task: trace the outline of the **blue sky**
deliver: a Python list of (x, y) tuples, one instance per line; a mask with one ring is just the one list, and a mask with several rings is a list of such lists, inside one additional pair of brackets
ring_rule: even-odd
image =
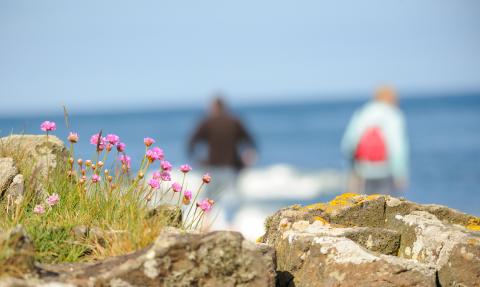
[(203, 105), (212, 91), (221, 89), (227, 92), (231, 101), (237, 103), (280, 101), (302, 98), (317, 99), (346, 95), (364, 97), (379, 83), (387, 82), (395, 85), (402, 91), (434, 92), (468, 90), (480, 91), (480, 0), (448, 0), (279, 1), (95, 1), (33, 1), (0, 0), (0, 111), (2, 115), (59, 111), (62, 103), (75, 111), (105, 110), (186, 105)]

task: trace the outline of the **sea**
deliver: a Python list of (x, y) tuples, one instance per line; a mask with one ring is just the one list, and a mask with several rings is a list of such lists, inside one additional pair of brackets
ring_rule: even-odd
[[(324, 100), (320, 101), (311, 100), (264, 104), (256, 104), (232, 107), (233, 112), (243, 121), (254, 137), (258, 150), (257, 164), (241, 173), (239, 184), (249, 206), (242, 213), (256, 214), (250, 207), (256, 206), (258, 210), (273, 211), (281, 207), (296, 203), (304, 204), (328, 200), (345, 191), (345, 179), (348, 166), (340, 151), (340, 142), (345, 128), (353, 112), (367, 101), (363, 99)], [(480, 216), (480, 93), (436, 96), (406, 96), (401, 99), (400, 106), (406, 116), (410, 149), (410, 180), (408, 188), (403, 195), (407, 199), (422, 203), (431, 203), (444, 205), (475, 215)], [(80, 141), (75, 148), (76, 155), (85, 159), (94, 157), (94, 147), (89, 142), (90, 135), (100, 132), (118, 134), (127, 146), (127, 153), (133, 158), (133, 167), (138, 164), (145, 151), (143, 137), (152, 137), (165, 152), (167, 159), (177, 166), (188, 162), (198, 170), (196, 162), (188, 157), (186, 150), (188, 139), (201, 118), (205, 115), (205, 107), (200, 106), (193, 108), (153, 108), (139, 111), (84, 114), (69, 114), (70, 128), (67, 128), (60, 108), (59, 114), (48, 116), (30, 116), (0, 117), (0, 137), (13, 133), (40, 134), (39, 124), (45, 120), (54, 120), (58, 127), (54, 134), (65, 140), (69, 130), (79, 132)]]

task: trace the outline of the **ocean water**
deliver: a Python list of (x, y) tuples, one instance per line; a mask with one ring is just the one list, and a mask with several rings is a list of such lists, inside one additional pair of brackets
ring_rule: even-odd
[[(241, 177), (241, 184), (244, 193), (261, 194), (264, 189), (264, 196), (257, 200), (262, 205), (270, 204), (271, 210), (289, 204), (328, 200), (343, 191), (343, 179), (347, 166), (339, 150), (339, 144), (345, 127), (353, 111), (365, 102), (360, 100), (316, 101), (238, 107), (233, 110), (252, 132), (259, 148), (258, 160), (254, 168)], [(436, 97), (407, 97), (402, 99), (400, 104), (406, 116), (411, 150), (410, 168), (411, 180), (404, 197), (418, 202), (443, 204), (465, 212), (480, 215), (480, 94)], [(176, 165), (191, 161), (186, 154), (187, 139), (204, 112), (202, 106), (195, 109), (164, 109), (140, 111), (127, 113), (81, 114), (70, 115), (71, 130), (79, 132), (81, 140), (76, 146), (77, 155), (85, 159), (93, 156), (95, 148), (88, 143), (90, 136), (101, 129), (105, 133), (117, 133), (127, 145), (127, 152), (134, 159), (140, 159), (144, 152), (143, 137), (148, 136), (155, 138), (169, 160)], [(58, 128), (55, 134), (64, 140), (68, 132), (65, 126), (63, 116), (22, 117), (6, 118), (0, 116), (0, 136), (12, 133), (40, 133), (39, 125), (44, 119), (57, 121)], [(296, 179), (301, 179), (301, 184), (297, 183)]]

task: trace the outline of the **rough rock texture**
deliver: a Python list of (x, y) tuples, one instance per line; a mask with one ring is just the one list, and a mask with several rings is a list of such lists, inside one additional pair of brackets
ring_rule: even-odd
[(0, 138), (0, 147), (2, 148), (3, 152), (9, 154), (10, 157), (14, 157), (14, 153), (21, 156), (26, 162), (31, 162), (34, 164), (33, 168), (38, 169), (41, 174), (45, 176), (47, 173), (47, 166), (53, 169), (58, 163), (66, 160), (67, 156), (67, 151), (62, 141), (58, 137), (51, 135), (48, 136), (48, 142), (45, 135), (11, 135), (6, 137)]
[(18, 170), (12, 158), (0, 158), (0, 198), (3, 197), (3, 196), (12, 183), (14, 178), (18, 174)]
[(23, 274), (35, 272), (34, 259), (34, 247), (31, 241), (22, 227), (19, 226), (8, 232), (0, 232), (0, 258), (2, 263), (0, 267), (0, 274), (4, 273), (15, 274)]
[(180, 208), (178, 206), (170, 204), (161, 204), (149, 212), (149, 216), (154, 217), (159, 219), (157, 220), (161, 220), (165, 221), (166, 225), (179, 228), (182, 226), (182, 212)]
[(266, 233), (260, 240), (275, 247), (277, 259), (279, 286), (480, 286), (480, 219), (443, 206), (433, 205), (421, 205), (401, 199), (379, 195), (367, 196), (351, 194), (344, 194), (327, 203), (321, 203), (303, 207), (297, 205), (283, 209), (266, 220)]
[(275, 286), (275, 276), (274, 253), (271, 247), (246, 241), (240, 233), (223, 231), (204, 234), (184, 233), (177, 229), (167, 228), (150, 247), (131, 254), (112, 258), (95, 263), (40, 266), (37, 278), (29, 279), (16, 279), (12, 278), (0, 280), (0, 286), (25, 286), (42, 286), (42, 284), (60, 283), (56, 286)]

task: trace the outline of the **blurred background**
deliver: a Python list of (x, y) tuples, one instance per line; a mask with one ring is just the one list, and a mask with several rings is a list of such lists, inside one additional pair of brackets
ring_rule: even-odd
[[(234, 228), (241, 230), (250, 238), (260, 235), (264, 218), (280, 207), (296, 203), (304, 204), (327, 200), (344, 191), (348, 164), (339, 149), (342, 136), (353, 112), (370, 99), (379, 85), (388, 84), (396, 88), (405, 117), (410, 145), (410, 183), (402, 196), (414, 201), (447, 205), (480, 216), (480, 32), (480, 2), (476, 0), (444, 1), (428, 0), (303, 1), (299, 2), (275, 1), (140, 1), (0, 1), (0, 137), (15, 133), (40, 133), (39, 124), (46, 119), (56, 121), (59, 129), (54, 133), (64, 140), (70, 129), (81, 134), (77, 152), (86, 159), (95, 152), (87, 139), (99, 130), (120, 135), (135, 166), (144, 151), (143, 137), (153, 137), (171, 162), (177, 165), (189, 162), (198, 170), (198, 164), (187, 155), (187, 142), (201, 118), (205, 115), (213, 92), (223, 91), (227, 104), (251, 133), (257, 145), (257, 162), (240, 173), (236, 190), (244, 198), (242, 206), (235, 215)], [(64, 124), (62, 105), (68, 106), (71, 128), (67, 129)]]

